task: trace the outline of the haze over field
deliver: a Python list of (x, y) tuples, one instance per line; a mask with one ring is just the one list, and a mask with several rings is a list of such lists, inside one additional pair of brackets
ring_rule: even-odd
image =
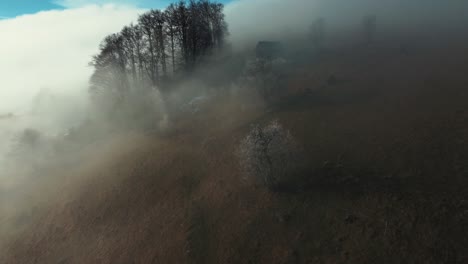
[[(0, 20), (0, 30), (2, 34), (2, 41), (0, 45), (0, 70), (3, 74), (0, 84), (0, 113), (20, 111), (26, 108), (35, 94), (41, 89), (48, 89), (62, 93), (70, 92), (75, 96), (86, 96), (87, 83), (92, 70), (88, 65), (91, 56), (97, 53), (98, 46), (104, 36), (117, 31), (124, 25), (136, 20), (137, 16), (146, 9), (133, 6), (142, 2), (124, 1), (71, 1), (59, 1), (68, 9), (47, 11)], [(281, 39), (295, 33), (306, 32), (314, 18), (325, 17), (330, 29), (337, 30), (341, 28), (350, 30), (359, 28), (363, 14), (376, 14), (379, 18), (379, 26), (384, 27), (394, 27), (398, 29), (416, 31), (421, 30), (438, 32), (449, 29), (462, 28), (468, 20), (464, 13), (468, 5), (462, 1), (445, 2), (437, 1), (414, 1), (392, 0), (379, 1), (359, 0), (350, 1), (294, 0), (290, 1), (272, 0), (238, 0), (226, 3), (226, 19), (230, 27), (230, 40), (235, 47), (251, 47), (259, 39)]]
[[(0, 82), (0, 114), (12, 113), (22, 116), (29, 112), (34, 97), (42, 90), (56, 95), (58, 104), (64, 106), (59, 100), (77, 101), (71, 104), (79, 112), (85, 112), (88, 96), (88, 81), (93, 69), (88, 66), (91, 56), (97, 53), (99, 44), (105, 35), (118, 31), (122, 26), (136, 21), (137, 15), (143, 12), (145, 2), (121, 1), (70, 1), (56, 1), (66, 9), (45, 10), (35, 14), (28, 14), (0, 20), (0, 30), (2, 37), (0, 44), (0, 71), (2, 75)], [(468, 4), (458, 1), (447, 3), (439, 1), (409, 1), (395, 0), (377, 1), (361, 0), (349, 1), (295, 0), (291, 1), (273, 0), (237, 0), (226, 3), (225, 11), (230, 33), (229, 40), (235, 49), (251, 49), (259, 39), (285, 40), (290, 37), (308, 32), (311, 22), (314, 18), (321, 17), (327, 18), (327, 26), (332, 33), (342, 30), (358, 30), (363, 14), (376, 14), (379, 18), (379, 28), (390, 28), (414, 32), (429, 31), (438, 32), (451, 31), (466, 26), (468, 18), (462, 12), (468, 8)], [(54, 113), (50, 112), (46, 114), (53, 119)], [(163, 1), (157, 4), (163, 6), (168, 3)], [(84, 113), (76, 115), (80, 120)]]
[(464, 263), (468, 256), (463, 250), (466, 241), (468, 170), (468, 95), (465, 63), (468, 55), (468, 2), (429, 0), (196, 0), (183, 2), (164, 0), (23, 0), (29, 8), (0, 3), (0, 263), (93, 263), (98, 259), (105, 263), (245, 263), (373, 263), (377, 262)]

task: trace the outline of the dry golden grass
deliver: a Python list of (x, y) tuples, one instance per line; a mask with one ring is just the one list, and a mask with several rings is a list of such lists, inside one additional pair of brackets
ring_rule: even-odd
[[(403, 263), (465, 263), (468, 259), (464, 247), (468, 242), (466, 226), (468, 205), (465, 191), (468, 186), (468, 105), (468, 88), (463, 64), (468, 58), (467, 46), (456, 43), (444, 46), (422, 45), (402, 54), (396, 42), (378, 46), (371, 49), (342, 47), (339, 53), (326, 55), (319, 62), (300, 67), (290, 81), (290, 95), (268, 111), (249, 111), (241, 108), (238, 101), (223, 97), (199, 115), (179, 120), (171, 134), (161, 136), (124, 135), (91, 149), (85, 163), (78, 169), (53, 172), (66, 178), (47, 189), (51, 198), (31, 224), (5, 247), (0, 257), (0, 263)], [(309, 167), (304, 176), (282, 192), (273, 193), (242, 180), (235, 154), (239, 142), (253, 122), (266, 122), (278, 118), (292, 133), (304, 148)], [(336, 75), (338, 83), (331, 85), (326, 84), (329, 74)]]

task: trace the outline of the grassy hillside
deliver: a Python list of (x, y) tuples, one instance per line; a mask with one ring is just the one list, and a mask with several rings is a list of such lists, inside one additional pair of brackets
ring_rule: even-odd
[[(75, 170), (54, 172), (70, 179), (53, 190), (46, 210), (36, 214), (31, 224), (6, 246), (0, 257), (0, 263), (467, 263), (468, 255), (465, 249), (468, 242), (468, 117), (467, 40), (447, 41), (411, 38), (395, 38), (369, 47), (347, 44), (336, 44), (311, 62), (294, 64), (292, 76), (288, 80), (288, 91), (283, 99), (265, 110), (244, 110), (238, 101), (228, 96), (219, 98), (200, 114), (178, 120), (171, 133), (163, 136), (130, 134), (112, 139), (90, 155), (87, 164)], [(246, 181), (239, 168), (236, 150), (252, 124), (264, 124), (274, 119), (279, 120), (293, 135), (303, 150), (307, 165), (306, 173), (275, 193)]]

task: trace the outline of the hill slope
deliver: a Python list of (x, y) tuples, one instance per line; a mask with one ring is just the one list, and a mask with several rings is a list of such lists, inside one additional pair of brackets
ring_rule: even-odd
[[(105, 149), (94, 153), (83, 168), (60, 173), (77, 175), (58, 189), (56, 197), (21, 235), (8, 244), (0, 258), (0, 263), (403, 263), (466, 263), (468, 255), (464, 248), (468, 241), (468, 198), (466, 192), (468, 185), (468, 83), (465, 75), (468, 52), (466, 41), (457, 41), (448, 44), (424, 43), (404, 39), (370, 47), (342, 46), (325, 53), (315, 62), (296, 66), (289, 84), (291, 95), (267, 111), (242, 112), (237, 103), (229, 98), (221, 98), (201, 114), (177, 124), (177, 133), (162, 137), (147, 135), (128, 135), (112, 140)], [(235, 153), (240, 141), (252, 123), (264, 123), (276, 118), (288, 128), (304, 149), (309, 168), (303, 180), (278, 193), (247, 183), (240, 171)], [(404, 49), (399, 42), (409, 43)], [(334, 82), (326, 82), (332, 74)]]

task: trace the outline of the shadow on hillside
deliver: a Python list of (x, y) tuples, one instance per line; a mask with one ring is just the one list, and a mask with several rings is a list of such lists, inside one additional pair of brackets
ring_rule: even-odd
[(404, 194), (417, 193), (435, 195), (433, 194), (453, 193), (465, 187), (458, 185), (459, 189), (454, 189), (446, 182), (421, 178), (416, 176), (402, 177), (397, 175), (391, 176), (384, 176), (373, 169), (361, 168), (348, 168), (331, 165), (326, 165), (324, 167), (304, 172), (300, 175), (295, 177), (291, 180), (278, 183), (274, 191), (279, 193), (288, 194), (297, 194), (313, 192), (338, 193), (346, 193), (355, 196), (371, 193), (385, 193)]
[[(342, 88), (337, 86), (331, 87), (326, 86), (326, 87), (315, 90), (310, 90), (301, 94), (287, 97), (277, 103), (273, 107), (274, 110), (291, 111), (307, 109), (318, 107), (339, 107), (349, 105), (366, 103), (378, 95), (378, 89), (373, 89), (351, 90), (344, 87)], [(346, 80), (342, 80), (343, 84), (350, 81)]]
[(308, 171), (305, 171), (291, 180), (280, 182), (274, 190), (280, 193), (288, 193), (292, 194), (321, 191), (322, 192), (345, 192), (360, 195), (358, 194), (374, 191), (395, 191), (399, 189), (400, 181), (392, 178), (385, 178), (377, 177), (376, 173), (370, 170), (364, 169), (346, 169), (336, 166), (330, 165), (326, 165), (321, 168)]

